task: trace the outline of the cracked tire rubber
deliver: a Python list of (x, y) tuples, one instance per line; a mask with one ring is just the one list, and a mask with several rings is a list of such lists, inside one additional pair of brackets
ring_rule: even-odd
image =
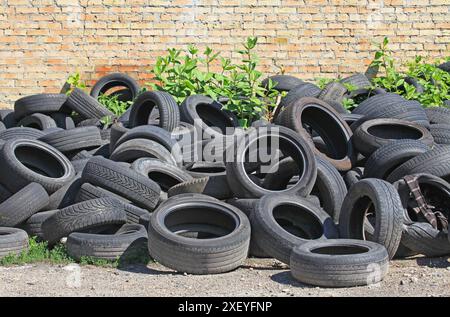
[(100, 186), (131, 201), (137, 205), (150, 211), (155, 208), (159, 200), (161, 190), (158, 184), (146, 177), (129, 168), (125, 168), (115, 162), (99, 157), (94, 157), (89, 160), (84, 169), (82, 175), (82, 179), (86, 182), (88, 182), (95, 186)]
[[(340, 171), (347, 171), (351, 169), (355, 159), (355, 155), (351, 141), (352, 135), (351, 129), (337, 112), (323, 101), (315, 98), (303, 98), (293, 103), (292, 103), (280, 114), (279, 123), (295, 131), (313, 147), (315, 154), (328, 160)], [(305, 124), (317, 132), (327, 146), (329, 154), (327, 155), (316, 149), (313, 142), (311, 134), (305, 128)]]
[(46, 208), (49, 202), (49, 196), (43, 187), (36, 183), (31, 183), (20, 190), (0, 204), (0, 226), (9, 227), (14, 227), (26, 221), (30, 217), (44, 208)]
[(95, 118), (96, 119), (101, 119), (107, 116), (114, 117), (113, 113), (106, 108), (95, 99), (87, 94), (82, 90), (78, 88), (75, 88), (67, 99), (67, 106), (84, 118), (87, 119)]
[(44, 238), (51, 246), (60, 241), (60, 238), (67, 237), (70, 233), (80, 231), (85, 232), (96, 233), (103, 230), (108, 226), (125, 224), (126, 220), (126, 214), (121, 203), (116, 198), (100, 198), (82, 202), (62, 209), (45, 220), (42, 225), (42, 230)]
[(442, 178), (448, 182), (450, 179), (450, 145), (439, 145), (424, 153), (418, 155), (399, 166), (387, 177), (387, 181), (392, 183), (407, 175), (422, 173), (428, 173)]
[(112, 73), (107, 75), (100, 78), (91, 89), (90, 94), (93, 98), (98, 99), (99, 96), (106, 93), (110, 89), (118, 87), (126, 87), (130, 95), (128, 101), (133, 101), (138, 94), (140, 89), (139, 85), (136, 80), (129, 76), (125, 74), (121, 73)]
[(427, 152), (431, 148), (419, 141), (411, 140), (395, 140), (382, 146), (373, 153), (369, 158), (366, 163), (364, 171), (364, 178), (373, 178), (386, 179), (392, 171), (410, 159), (411, 159), (420, 154)]
[(215, 274), (231, 271), (242, 265), (247, 257), (250, 240), (250, 224), (247, 216), (234, 206), (215, 200), (196, 196), (195, 198), (185, 197), (177, 199), (173, 198), (169, 199), (152, 214), (149, 229), (149, 252), (152, 257), (161, 264), (177, 271), (192, 274)]
[(316, 206), (306, 199), (290, 195), (273, 194), (262, 197), (255, 206), (255, 210), (251, 215), (250, 219), (252, 226), (252, 237), (257, 244), (262, 248), (264, 252), (284, 263), (289, 264), (290, 256), (292, 249), (296, 246), (306, 243), (307, 241), (319, 239), (330, 239), (338, 237), (338, 232), (336, 227), (329, 215), (319, 207)]
[(72, 180), (75, 176), (75, 171), (71, 163), (62, 153), (43, 142), (35, 140), (16, 139), (8, 141), (3, 146), (0, 151), (0, 160), (2, 163), (0, 166), (0, 179), (10, 191), (16, 192), (30, 183), (35, 182), (41, 184), (49, 194), (51, 194)]
[(312, 241), (299, 246), (293, 249), (290, 261), (291, 274), (297, 280), (303, 283), (323, 287), (349, 287), (375, 284), (383, 280), (388, 271), (389, 262), (389, 258), (385, 248), (381, 245), (373, 242), (347, 239), (332, 239), (334, 240), (316, 241)]
[(318, 197), (321, 206), (330, 216), (337, 225), (338, 222), (342, 203), (347, 193), (347, 187), (342, 177), (334, 166), (326, 160), (317, 156), (317, 177), (311, 194)]
[(68, 98), (65, 94), (38, 94), (19, 98), (14, 104), (14, 116), (17, 121), (29, 115), (36, 113), (40, 113), (47, 114), (55, 112), (61, 112), (65, 113), (70, 114), (70, 110), (65, 104)]
[(138, 138), (138, 139), (129, 140), (117, 146), (111, 154), (110, 159), (114, 161), (131, 163), (138, 159), (145, 158), (154, 158), (175, 166), (178, 165), (171, 153), (162, 145), (154, 141), (146, 139), (142, 139)]
[(39, 140), (48, 144), (52, 146), (58, 150), (64, 153), (68, 153), (76, 151), (80, 151), (86, 149), (91, 149), (98, 146), (102, 145), (101, 135), (99, 129), (96, 127), (79, 127), (74, 129), (58, 131), (53, 133), (48, 134), (40, 138)]
[(395, 140), (414, 140), (419, 141), (429, 146), (432, 146), (434, 141), (430, 132), (425, 128), (417, 124), (395, 119), (376, 119), (372, 120), (369, 120), (361, 124), (355, 131), (353, 135), (353, 143), (356, 149), (365, 156), (368, 157), (380, 147)]
[(66, 245), (68, 254), (73, 258), (78, 261), (83, 257), (87, 257), (99, 259), (112, 260), (117, 260), (121, 261), (133, 256), (133, 254), (138, 254), (140, 250), (147, 250), (147, 232), (144, 226), (137, 224), (124, 224), (115, 234), (95, 234), (75, 232), (70, 234), (67, 239)]
[(16, 124), (19, 125), (17, 126), (34, 128), (40, 130), (44, 130), (57, 127), (56, 122), (49, 116), (39, 113), (34, 113), (23, 118)]
[(129, 126), (132, 127), (149, 124), (150, 115), (154, 109), (158, 109), (159, 116), (158, 125), (162, 128), (170, 132), (174, 130), (180, 124), (180, 114), (179, 107), (176, 101), (169, 93), (161, 91), (147, 91), (138, 96), (131, 107), (129, 121)]
[[(233, 154), (233, 160), (226, 163), (226, 174), (229, 186), (237, 198), (257, 198), (267, 194), (281, 192), (284, 194), (305, 195), (309, 194), (315, 181), (317, 168), (316, 165), (316, 160), (310, 147), (306, 141), (299, 136), (296, 132), (281, 126), (273, 126), (273, 128), (259, 128), (255, 130), (255, 133), (247, 134), (236, 143), (237, 148), (229, 155)], [(301, 169), (301, 177), (296, 184), (291, 187), (281, 191), (275, 191), (264, 188), (258, 185), (247, 175), (245, 159), (242, 159), (250, 146), (248, 141), (255, 142), (259, 142), (265, 139), (278, 139), (280, 151), (285, 151), (286, 155), (291, 157), (297, 163), (297, 167)]]
[(29, 246), (27, 233), (23, 229), (14, 228), (0, 227), (0, 259), (8, 255), (18, 255), (27, 250)]
[[(351, 187), (342, 205), (339, 222), (339, 226), (341, 238), (351, 239), (368, 240), (376, 242), (386, 247), (390, 259), (393, 258), (398, 248), (402, 234), (403, 218), (403, 208), (401, 200), (394, 186), (382, 180), (374, 179), (365, 179), (360, 181)], [(374, 224), (374, 231), (370, 235), (365, 228), (365, 222), (369, 222)]]

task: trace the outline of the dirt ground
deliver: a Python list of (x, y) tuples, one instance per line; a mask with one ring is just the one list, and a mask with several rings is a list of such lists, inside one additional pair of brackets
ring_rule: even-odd
[(450, 263), (448, 258), (427, 259), (422, 257), (413, 259), (392, 261), (387, 278), (380, 284), (363, 287), (336, 289), (327, 289), (304, 285), (294, 280), (286, 266), (275, 260), (269, 259), (249, 259), (244, 267), (226, 274), (198, 276), (176, 273), (154, 262), (148, 266), (132, 266), (125, 269), (119, 269), (72, 265), (65, 266), (61, 265), (37, 264), (24, 266), (0, 267), (0, 296), (234, 296), (238, 297), (255, 296), (420, 296), (424, 297), (437, 296), (450, 296)]

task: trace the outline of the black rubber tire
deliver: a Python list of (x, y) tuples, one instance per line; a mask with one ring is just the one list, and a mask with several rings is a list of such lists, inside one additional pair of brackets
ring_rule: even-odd
[(81, 174), (79, 172), (73, 179), (53, 193), (49, 198), (49, 203), (47, 208), (51, 210), (59, 209), (64, 208), (68, 206), (74, 204), (76, 196), (82, 184), (81, 178)]
[(342, 119), (346, 122), (348, 126), (350, 126), (355, 122), (363, 117), (363, 115), (351, 113), (345, 113), (341, 114)]
[[(188, 198), (170, 199), (166, 202), (152, 214), (149, 229), (149, 252), (152, 257), (161, 264), (177, 271), (193, 274), (216, 274), (231, 271), (242, 265), (247, 257), (250, 240), (250, 224), (248, 218), (238, 209), (233, 206), (216, 200), (200, 198)], [(183, 231), (187, 233), (204, 232), (207, 236), (199, 239), (182, 237), (176, 232), (183, 233)], [(209, 233), (214, 238), (208, 238)], [(171, 219), (170, 224), (167, 223)]]
[[(293, 248), (304, 243), (311, 240), (333, 238), (338, 238), (338, 233), (337, 228), (327, 213), (307, 200), (303, 198), (291, 195), (272, 194), (262, 197), (255, 206), (255, 210), (251, 215), (250, 219), (252, 227), (252, 237), (257, 244), (262, 248), (264, 252), (284, 263), (289, 264), (290, 254)], [(285, 208), (278, 209), (281, 205)]]
[[(405, 83), (406, 83), (414, 87), (416, 93), (420, 94), (424, 93), (425, 89), (424, 88), (416, 78), (410, 77), (405, 77), (404, 79)], [(404, 89), (404, 84), (402, 88)]]
[(2, 131), (0, 131), (0, 139), (6, 141), (16, 139), (24, 139), (35, 140), (45, 135), (45, 133), (44, 132), (37, 129), (24, 127), (15, 127)]
[(54, 113), (50, 114), (50, 116), (55, 122), (57, 127), (67, 130), (75, 128), (75, 124), (73, 118), (68, 115), (63, 113), (57, 112), (58, 113)]
[(370, 156), (366, 163), (364, 171), (364, 178), (373, 178), (386, 179), (392, 171), (407, 161), (422, 153), (426, 153), (431, 148), (420, 141), (410, 140), (395, 140), (382, 146)]
[(24, 230), (16, 228), (0, 228), (0, 259), (8, 255), (18, 255), (27, 250), (29, 245), (28, 240), (28, 235)]
[(450, 145), (439, 145), (424, 153), (418, 155), (399, 166), (387, 177), (387, 181), (393, 183), (406, 175), (410, 175), (420, 173), (428, 173), (442, 178), (447, 181), (450, 181)]
[(118, 122), (111, 125), (110, 138), (110, 145), (111, 153), (114, 148), (117, 142), (123, 134), (125, 134), (129, 129), (125, 127), (122, 123)]
[(239, 126), (239, 124), (236, 116), (227, 110), (222, 109), (223, 105), (206, 96), (196, 95), (192, 95), (187, 97), (180, 106), (180, 115), (182, 121), (195, 125), (194, 122), (197, 121), (196, 125), (199, 125), (202, 131), (202, 135), (207, 138), (222, 137), (226, 134), (226, 128), (235, 128)]
[(420, 254), (430, 257), (445, 256), (450, 254), (450, 244), (448, 240), (448, 233), (445, 231), (440, 231), (432, 227), (432, 224), (417, 222), (406, 226), (404, 230), (404, 236), (402, 240), (404, 245), (411, 250)]
[(369, 120), (361, 124), (355, 131), (353, 135), (353, 143), (356, 149), (365, 156), (368, 157), (380, 147), (395, 140), (414, 140), (419, 141), (431, 147), (434, 142), (433, 137), (427, 129), (417, 124), (410, 122), (394, 119), (376, 119), (372, 120)]
[(326, 160), (317, 156), (317, 177), (313, 188), (311, 194), (318, 197), (321, 206), (333, 220), (337, 224), (338, 222), (342, 203), (347, 193), (347, 188), (343, 179), (336, 168)]
[(78, 88), (75, 88), (67, 99), (66, 105), (82, 117), (86, 119), (94, 118), (99, 119), (107, 116), (114, 117), (113, 113), (107, 109), (94, 98), (85, 93), (84, 91)]
[(356, 167), (351, 170), (347, 172), (344, 176), (344, 181), (348, 189), (353, 185), (360, 181), (363, 178), (364, 168), (360, 167)]
[(56, 112), (62, 112), (70, 114), (70, 110), (65, 104), (68, 98), (65, 94), (36, 94), (24, 97), (23, 97), (15, 101), (14, 106), (14, 116), (17, 121), (25, 117), (34, 113), (41, 113), (46, 114)]
[(78, 261), (84, 257), (108, 260), (112, 261), (116, 260), (120, 262), (137, 255), (141, 250), (145, 250), (147, 253), (147, 232), (144, 226), (137, 224), (124, 224), (115, 234), (94, 234), (74, 232), (67, 237), (66, 245), (68, 254), (73, 258)]
[(274, 89), (281, 92), (285, 91), (289, 91), (295, 87), (304, 83), (302, 80), (296, 77), (288, 75), (273, 75), (265, 79), (261, 82), (261, 86), (267, 88), (269, 83), (269, 78), (275, 86), (272, 88)]
[[(411, 200), (412, 194), (404, 179), (401, 179), (393, 184), (398, 191), (400, 197), (404, 208), (404, 224), (402, 238), (402, 244), (410, 250), (431, 257), (450, 255), (450, 245), (447, 238), (448, 230), (435, 228), (422, 216), (418, 216), (411, 209)], [(441, 210), (444, 214), (448, 216), (448, 210), (447, 203), (450, 197), (450, 184), (438, 177), (428, 174), (414, 174), (417, 178), (422, 194), (428, 204), (435, 206), (437, 210)], [(434, 192), (429, 190), (433, 188)], [(415, 207), (417, 203), (413, 203)]]
[(0, 183), (0, 203), (4, 202), (7, 199), (13, 195), (5, 186)]
[(440, 69), (449, 73), (450, 73), (450, 61), (446, 62), (445, 62), (439, 65), (438, 68), (440, 68)]
[(297, 280), (303, 283), (323, 287), (350, 287), (374, 284), (378, 283), (384, 279), (388, 272), (389, 258), (385, 248), (381, 245), (373, 242), (347, 239), (333, 239), (335, 240), (312, 241), (299, 246), (293, 249), (290, 261), (291, 274)]
[(228, 184), (226, 175), (222, 175), (220, 176), (216, 176), (197, 178), (182, 182), (172, 187), (168, 190), (168, 197), (170, 197), (185, 193), (197, 193), (206, 195), (222, 200), (228, 199), (233, 196), (232, 192)]
[[(255, 209), (255, 205), (258, 201), (258, 199), (241, 199), (233, 198), (226, 200), (227, 203), (236, 207), (240, 210), (250, 219), (251, 215)], [(256, 243), (252, 237), (250, 241), (249, 252), (249, 256), (255, 257), (258, 258), (270, 258), (270, 256), (263, 251)]]
[(366, 115), (370, 114), (378, 108), (386, 108), (393, 107), (397, 104), (406, 101), (403, 97), (397, 94), (393, 93), (389, 93), (385, 94), (378, 94), (371, 97), (360, 103), (352, 112), (352, 114)]
[(450, 109), (445, 107), (430, 107), (425, 109), (426, 114), (431, 124), (450, 124)]
[[(347, 171), (351, 169), (355, 160), (355, 155), (351, 141), (352, 135), (351, 129), (338, 113), (332, 108), (324, 102), (315, 98), (303, 98), (291, 104), (280, 114), (280, 124), (294, 130), (312, 146), (314, 147), (314, 153), (328, 160), (340, 171)], [(304, 127), (305, 123), (318, 133), (327, 146), (330, 156), (326, 155), (315, 148), (311, 135)]]
[(58, 210), (48, 210), (50, 211), (45, 211), (36, 213), (26, 220), (26, 222), (20, 227), (24, 230), (25, 230), (30, 237), (36, 237), (40, 240), (44, 240), (42, 229), (42, 223), (51, 216), (58, 212)]
[(95, 186), (99, 186), (111, 191), (131, 201), (137, 205), (150, 211), (157, 205), (160, 195), (161, 190), (158, 184), (133, 170), (122, 167), (120, 164), (100, 157), (94, 157), (88, 161), (82, 173), (82, 179), (86, 182), (88, 182)]
[(2, 203), (0, 205), (0, 226), (5, 227), (14, 227), (24, 222), (35, 213), (47, 207), (49, 200), (49, 196), (43, 187), (36, 183), (30, 183), (30, 184), (21, 189)]
[[(401, 200), (395, 188), (390, 184), (382, 180), (374, 179), (364, 179), (355, 184), (349, 189), (348, 193), (343, 202), (340, 214), (339, 222), (339, 226), (341, 238), (368, 240), (376, 242), (386, 247), (390, 259), (393, 258), (399, 245), (402, 234), (403, 218), (403, 208)], [(374, 232), (370, 236), (366, 237), (365, 231), (366, 213), (372, 205), (372, 211), (375, 215), (374, 224)]]
[(80, 159), (72, 161), (71, 162), (74, 168), (74, 169), (77, 174), (82, 172), (84, 169), (87, 163), (90, 159), (91, 158), (87, 158), (83, 159)]
[(172, 155), (179, 166), (183, 165), (182, 164), (183, 158), (180, 147), (172, 136), (171, 133), (157, 126), (146, 125), (136, 127), (129, 130), (125, 133), (116, 141), (112, 146), (110, 142), (110, 147), (111, 153), (119, 146), (123, 143), (130, 140), (142, 138), (151, 140), (156, 142), (164, 146)]
[(80, 151), (86, 149), (91, 149), (98, 146), (102, 145), (102, 141), (99, 129), (96, 127), (80, 127), (68, 130), (64, 130), (51, 133), (39, 138), (39, 140), (48, 144), (52, 146), (58, 150), (64, 153), (68, 153), (76, 151)]
[[(308, 196), (316, 179), (316, 160), (310, 147), (296, 132), (284, 127), (273, 126), (268, 128), (259, 128), (250, 133), (245, 134), (237, 143), (237, 147), (227, 154), (227, 157), (233, 157), (232, 161), (226, 163), (226, 174), (229, 186), (237, 198), (257, 198), (270, 193), (278, 193)], [(264, 140), (264, 138), (277, 139), (282, 151), (284, 145), (284, 151), (296, 161), (298, 167), (302, 167), (302, 175), (298, 182), (291, 187), (281, 191), (275, 191), (264, 188), (258, 185), (251, 180), (246, 172), (245, 159), (242, 159), (250, 145), (247, 141), (254, 142), (260, 142), (257, 140)]]
[(80, 202), (94, 199), (101, 198), (109, 197), (114, 198), (120, 201), (123, 205), (127, 218), (127, 223), (143, 224), (147, 228), (149, 223), (150, 217), (150, 213), (146, 210), (133, 205), (130, 201), (123, 197), (100, 187), (96, 187), (89, 183), (84, 183), (81, 187), (78, 193), (76, 198), (76, 202)]
[(438, 144), (443, 144), (450, 145), (450, 122), (447, 124), (432, 124), (430, 127), (430, 131), (435, 143)]
[(42, 225), (42, 230), (44, 238), (51, 246), (60, 241), (61, 238), (66, 237), (71, 233), (79, 231), (95, 233), (104, 229), (109, 226), (125, 224), (126, 220), (126, 214), (123, 208), (123, 204), (115, 198), (100, 198), (82, 202), (62, 209), (45, 220)]
[(131, 108), (129, 120), (129, 126), (132, 127), (149, 124), (150, 115), (153, 109), (157, 109), (159, 114), (158, 126), (170, 132), (174, 130), (179, 125), (180, 119), (180, 114), (179, 107), (176, 101), (169, 93), (161, 91), (148, 91), (139, 95), (135, 100)]
[(176, 166), (177, 163), (171, 153), (162, 145), (154, 141), (146, 139), (137, 138), (135, 139), (129, 140), (117, 146), (111, 154), (110, 159), (114, 161), (131, 163), (138, 159), (143, 158), (153, 158), (158, 159), (172, 165)]
[(281, 100), (279, 105), (277, 106), (273, 116), (275, 120), (283, 110), (292, 103), (302, 98), (307, 97), (314, 97), (314, 98), (318, 97), (322, 90), (317, 86), (313, 84), (309, 83), (304, 83), (297, 86), (290, 90), (288, 94), (283, 98)]
[(17, 124), (17, 126), (34, 128), (40, 130), (44, 130), (57, 127), (56, 122), (49, 116), (39, 113), (35, 113), (22, 118)]
[(352, 129), (353, 131), (358, 127), (364, 122), (368, 120), (385, 118), (396, 119), (412, 122), (416, 123), (428, 129), (430, 126), (428, 119), (424, 110), (419, 102), (412, 100), (401, 100), (389, 105), (383, 104), (376, 107), (370, 111), (370, 113), (365, 115), (364, 117), (352, 124)]
[(17, 122), (14, 116), (14, 110), (10, 109), (0, 109), (0, 121), (3, 122), (3, 123), (7, 129), (11, 128), (16, 127)]
[(90, 119), (85, 119), (81, 121), (76, 124), (76, 127), (83, 127), (94, 126), (100, 129), (101, 129), (103, 125), (100, 119), (94, 118), (88, 118)]
[[(328, 84), (324, 87), (320, 93), (317, 98), (327, 102), (329, 100), (341, 103), (345, 94), (347, 93), (347, 90), (345, 86), (338, 82), (333, 81)], [(346, 110), (341, 107), (341, 109)]]
[(349, 84), (353, 86), (357, 89), (359, 89), (371, 87), (371, 84), (369, 80), (364, 73), (357, 73), (351, 76), (344, 78), (339, 81), (344, 84)]
[(211, 162), (199, 161), (192, 164), (185, 166), (185, 168), (188, 174), (195, 178), (198, 178), (214, 176), (221, 176), (226, 175), (226, 168), (223, 162)]
[(140, 89), (139, 85), (136, 80), (126, 74), (122, 73), (112, 73), (107, 75), (100, 78), (95, 84), (92, 88), (89, 95), (96, 99), (101, 95), (106, 93), (109, 89), (117, 87), (126, 87), (128, 92), (130, 93), (130, 98), (125, 98), (127, 99), (123, 101), (132, 101), (138, 96)]
[(172, 164), (167, 163), (156, 159), (148, 158), (142, 158), (142, 159), (135, 160), (131, 166), (131, 169), (153, 180), (160, 186), (161, 190), (161, 199), (167, 199), (167, 193), (170, 188), (174, 186), (183, 182), (192, 180), (193, 177), (183, 170)]
[(0, 166), (0, 180), (11, 192), (16, 192), (30, 183), (35, 182), (41, 184), (46, 190), (50, 194), (56, 191), (74, 178), (75, 174), (75, 170), (70, 162), (62, 153), (45, 143), (35, 140), (16, 139), (8, 141), (3, 146), (0, 151), (0, 160), (2, 163)]

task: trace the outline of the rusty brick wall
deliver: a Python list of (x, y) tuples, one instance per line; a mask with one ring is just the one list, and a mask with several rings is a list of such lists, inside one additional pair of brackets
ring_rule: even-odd
[(31, 0), (0, 0), (0, 108), (10, 107), (15, 99), (22, 95), (44, 92), (57, 92), (69, 74), (78, 70), (90, 84), (101, 75), (114, 71), (125, 71), (143, 83), (151, 76), (148, 72), (156, 57), (169, 47), (181, 47), (193, 42), (201, 47), (208, 45), (222, 51), (224, 55), (234, 57), (244, 38), (250, 36), (259, 36), (258, 52), (261, 58), (262, 70), (267, 73), (277, 73), (277, 68), (273, 66), (273, 59), (286, 68), (287, 72), (309, 80), (319, 77), (328, 77), (363, 71), (373, 55), (374, 49), (372, 43), (387, 35), (397, 58), (409, 59), (418, 54), (432, 59), (450, 54), (450, 0), (197, 0)]

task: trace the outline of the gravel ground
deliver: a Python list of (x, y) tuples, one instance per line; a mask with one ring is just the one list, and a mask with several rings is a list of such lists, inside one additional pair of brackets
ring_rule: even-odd
[(38, 264), (0, 268), (0, 296), (235, 296), (239, 297), (252, 296), (426, 296), (450, 296), (450, 264), (448, 258), (427, 259), (421, 258), (391, 261), (389, 276), (381, 283), (367, 287), (329, 289), (307, 286), (293, 280), (287, 267), (276, 260), (268, 259), (249, 259), (244, 267), (226, 274), (198, 276), (175, 273), (154, 262), (148, 266), (134, 266), (123, 269), (117, 269), (88, 266), (79, 267), (75, 264), (67, 266), (60, 265)]

